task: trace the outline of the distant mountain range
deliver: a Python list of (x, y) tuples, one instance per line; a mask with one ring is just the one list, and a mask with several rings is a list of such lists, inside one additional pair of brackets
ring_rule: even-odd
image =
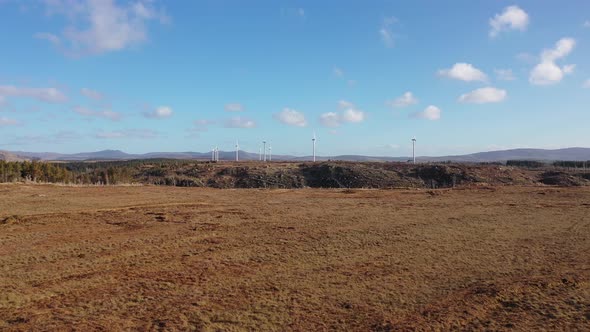
[[(155, 152), (143, 154), (129, 154), (119, 150), (102, 150), (104, 151), (67, 154), (44, 152), (0, 151), (0, 160), (7, 160), (11, 161), (24, 160), (69, 161), (127, 160), (164, 158), (169, 159), (183, 159), (206, 160), (211, 159), (211, 153), (191, 152)], [(467, 162), (503, 162), (507, 160), (529, 160), (550, 161), (559, 160), (582, 161), (590, 160), (590, 148), (567, 148), (554, 150), (538, 149), (516, 149), (499, 151), (481, 152), (472, 154), (434, 157), (424, 156), (417, 157), (418, 161), (444, 161)], [(316, 160), (368, 161), (408, 161), (410, 157), (397, 157), (350, 155), (328, 156), (317, 157)], [(282, 161), (311, 161), (311, 156), (300, 157), (287, 155), (272, 155), (273, 160)], [(240, 150), (240, 160), (258, 160), (260, 155)], [(236, 151), (219, 151), (219, 160), (234, 160)]]
[(22, 158), (18, 157), (18, 156), (6, 151), (0, 151), (0, 160), (9, 161), (20, 161), (28, 159), (26, 158)]

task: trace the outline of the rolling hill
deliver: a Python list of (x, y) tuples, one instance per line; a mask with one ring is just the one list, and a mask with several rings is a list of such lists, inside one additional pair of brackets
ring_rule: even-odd
[[(422, 162), (439, 162), (443, 161), (466, 162), (504, 162), (509, 159), (549, 161), (560, 160), (583, 161), (590, 160), (590, 148), (583, 148), (575, 147), (554, 150), (540, 149), (518, 149), (483, 152), (463, 155), (443, 156), (421, 156), (416, 159)], [(25, 152), (21, 151), (9, 152), (0, 152), (0, 160), (8, 160), (31, 159), (40, 160), (63, 161), (110, 160), (153, 159), (159, 158), (172, 159), (183, 159), (210, 160), (211, 152), (154, 152), (143, 154), (129, 154), (119, 150), (104, 150), (102, 151), (67, 154), (40, 152)], [(395, 161), (400, 162), (407, 161), (411, 157), (399, 157), (352, 155), (340, 155), (336, 156), (320, 156), (316, 159), (322, 161), (329, 160), (356, 161)], [(312, 156), (273, 155), (273, 160), (290, 161), (310, 161)], [(244, 151), (240, 151), (240, 160), (259, 160), (259, 154)], [(233, 160), (235, 156), (235, 151), (219, 151), (220, 160)]]
[(5, 151), (0, 151), (0, 160), (7, 161), (22, 161), (26, 159), (18, 156), (12, 153)]

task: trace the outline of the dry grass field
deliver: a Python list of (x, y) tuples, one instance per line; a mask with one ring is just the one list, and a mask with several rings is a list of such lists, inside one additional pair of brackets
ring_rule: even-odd
[(162, 187), (69, 187), (34, 185), (0, 185), (0, 331), (54, 330), (101, 331), (134, 330), (178, 330), (215, 331), (288, 330), (301, 331), (342, 330), (359, 331), (438, 330), (586, 330), (590, 328), (590, 188), (520, 187), (496, 187), (444, 190), (332, 190), (312, 189), (290, 190), (227, 190)]

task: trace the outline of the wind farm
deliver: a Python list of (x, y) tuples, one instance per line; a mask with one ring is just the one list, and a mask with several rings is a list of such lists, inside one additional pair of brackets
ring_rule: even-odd
[(314, 133), (301, 144), (309, 150), (309, 156), (278, 155), (279, 145), (261, 139), (257, 152), (242, 151), (240, 141), (212, 146), (211, 152), (131, 155), (116, 150), (70, 155), (6, 152), (0, 162), (0, 258), (5, 269), (0, 291), (0, 330), (68, 329), (91, 330), (210, 330), (369, 330), (382, 331), (435, 329), (501, 330), (509, 326), (524, 330), (537, 330), (551, 326), (556, 330), (584, 330), (589, 286), (587, 273), (589, 177), (588, 149), (530, 150), (507, 150), (460, 156), (420, 157), (416, 137), (405, 140), (413, 154), (392, 159), (364, 156), (317, 156), (323, 142)]
[[(5, 269), (0, 298), (0, 329), (25, 330), (43, 326), (59, 329), (154, 330), (238, 329), (275, 330), (289, 326), (296, 330), (349, 330), (500, 329), (513, 325), (523, 330), (536, 330), (551, 326), (558, 330), (583, 329), (588, 287), (586, 270), (588, 241), (587, 202), (590, 198), (590, 179), (586, 161), (556, 161), (556, 157), (584, 156), (585, 150), (506, 151), (466, 157), (464, 162), (442, 162), (417, 156), (417, 138), (406, 140), (414, 153), (397, 161), (346, 161), (315, 156), (321, 141), (313, 134), (309, 156), (298, 160), (274, 154), (270, 140), (260, 140), (258, 153), (242, 151), (238, 140), (225, 151), (215, 144), (210, 152), (188, 159), (135, 157), (112, 151), (86, 155), (84, 160), (65, 160), (27, 161), (27, 153), (7, 154), (11, 161), (0, 160), (0, 258)], [(479, 162), (473, 160), (535, 155), (553, 158)], [(553, 317), (541, 311), (519, 309), (528, 306), (556, 310)], [(570, 305), (573, 297), (580, 305)]]
[(590, 1), (478, 0), (435, 1), (284, 1), (44, 0), (26, 1), (0, 0), (2, 60), (0, 67), (0, 331), (217, 331), (368, 331), (590, 331), (590, 71)]

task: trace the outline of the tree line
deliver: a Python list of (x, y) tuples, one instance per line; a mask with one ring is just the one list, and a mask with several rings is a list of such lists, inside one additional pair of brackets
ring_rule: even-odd
[(523, 167), (530, 168), (541, 168), (551, 166), (560, 168), (587, 169), (590, 165), (590, 161), (563, 161), (546, 162), (531, 160), (508, 160), (506, 163), (507, 166)]
[(196, 161), (165, 159), (151, 159), (149, 160), (109, 161), (85, 162), (67, 162), (63, 163), (35, 161), (19, 161), (11, 162), (0, 160), (0, 183), (19, 182), (56, 183), (94, 185), (108, 185), (142, 183), (176, 185), (184, 179), (177, 179), (174, 175), (182, 169), (182, 173), (186, 172), (187, 166), (194, 165)]
[(31, 162), (27, 161), (21, 162), (9, 162), (0, 160), (0, 182), (14, 182), (27, 181), (36, 182), (69, 183), (72, 179), (70, 172), (59, 164), (46, 163), (42, 162)]
[(9, 162), (0, 160), (0, 182), (6, 183), (13, 182), (61, 183), (66, 184), (96, 184), (101, 185), (132, 183), (133, 179), (132, 174), (132, 170), (128, 167), (103, 166), (88, 164), (84, 168), (80, 165), (65, 163), (54, 163), (33, 161)]

